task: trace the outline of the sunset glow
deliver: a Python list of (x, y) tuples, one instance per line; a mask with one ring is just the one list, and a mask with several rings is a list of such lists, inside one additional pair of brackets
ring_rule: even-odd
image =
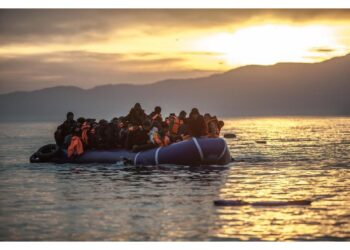
[(169, 78), (187, 78), (207, 76), (250, 64), (258, 64), (267, 65), (282, 62), (300, 62), (315, 63), (337, 56), (343, 56), (350, 52), (350, 12), (346, 10), (226, 10), (98, 10), (62, 11), (58, 10), (42, 11), (38, 10), (28, 11), (2, 11), (1, 20), (3, 27), (0, 36), (0, 60), (5, 65), (0, 73), (0, 93), (12, 90), (23, 90), (65, 84), (72, 84), (87, 88), (108, 83), (150, 83)]
[[(198, 46), (199, 49), (222, 54), (221, 58), (233, 66), (249, 64), (272, 64), (280, 62), (315, 62), (323, 60), (331, 55), (332, 56), (343, 55), (346, 51), (346, 47), (338, 42), (335, 32), (331, 27), (325, 26), (307, 26), (299, 27), (280, 25), (265, 25), (261, 26), (253, 26), (237, 30), (236, 32), (230, 33), (220, 33), (212, 35), (199, 41)], [(332, 50), (327, 56), (322, 52)]]

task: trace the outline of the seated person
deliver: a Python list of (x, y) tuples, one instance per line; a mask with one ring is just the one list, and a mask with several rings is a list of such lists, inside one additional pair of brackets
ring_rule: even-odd
[(121, 132), (123, 125), (122, 121), (117, 118), (113, 118), (110, 124), (109, 124), (111, 132), (111, 147), (114, 148), (121, 148), (123, 144), (121, 142), (121, 136), (120, 138)]
[(219, 126), (218, 122), (219, 122), (215, 115), (214, 117), (212, 117), (208, 120), (206, 121), (208, 130), (208, 137), (211, 138), (218, 138), (220, 134)]
[(136, 152), (156, 147), (150, 142), (148, 134), (152, 127), (152, 122), (148, 119), (146, 119), (142, 124), (142, 126), (134, 125), (129, 126), (129, 128), (128, 133), (126, 138), (125, 147), (127, 150), (131, 150), (134, 152)]
[(103, 119), (101, 120), (100, 120), (95, 130), (96, 142), (97, 149), (106, 150), (111, 148), (111, 144), (112, 136), (111, 129), (107, 121)]
[(184, 120), (183, 119), (179, 119), (174, 113), (171, 113), (169, 117), (168, 119), (167, 117), (167, 122), (169, 129), (169, 135), (171, 139), (171, 141), (175, 142), (176, 141), (181, 141), (182, 139), (180, 132), (180, 128), (183, 135), (184, 132), (183, 129), (184, 124)]
[(59, 146), (64, 146), (65, 138), (69, 135), (71, 135), (75, 127), (76, 123), (76, 122), (74, 119), (74, 115), (72, 112), (68, 112), (66, 116), (66, 120), (60, 125), (57, 128), (54, 135), (56, 143)]
[(163, 119), (161, 113), (161, 107), (157, 106), (153, 109), (155, 110), (149, 115), (149, 117), (153, 123), (153, 126), (155, 126), (159, 129), (161, 129), (161, 124), (163, 121)]
[(179, 114), (178, 118), (180, 121), (180, 125), (178, 131), (178, 133), (177, 133), (182, 139), (188, 134), (187, 129), (187, 122), (188, 118), (186, 117), (187, 113), (185, 111), (181, 111)]
[[(83, 154), (84, 152), (84, 147), (83, 143), (81, 139), (81, 127), (77, 126), (76, 126), (71, 135), (71, 138), (68, 145), (67, 152), (67, 156), (70, 158), (75, 158)], [(81, 119), (80, 121), (82, 121)]]
[(160, 147), (170, 145), (171, 141), (170, 139), (169, 128), (168, 124), (164, 123), (162, 123), (162, 130), (161, 128), (160, 132), (156, 126), (152, 127), (152, 129), (148, 132), (150, 142), (157, 147)]
[(197, 108), (193, 108), (190, 114), (189, 118), (187, 122), (187, 131), (189, 136), (192, 137), (199, 137), (206, 136), (207, 134), (207, 127), (204, 119), (202, 115), (201, 116)]

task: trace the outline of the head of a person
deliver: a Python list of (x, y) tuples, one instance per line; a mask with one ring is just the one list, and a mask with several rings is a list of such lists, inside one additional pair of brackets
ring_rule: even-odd
[(208, 125), (209, 133), (216, 133), (217, 129), (217, 123), (215, 121), (211, 121), (211, 123), (210, 121)]
[(223, 126), (224, 128), (224, 123), (221, 119), (219, 122), (218, 120), (218, 126), (220, 130)]
[(102, 118), (99, 122), (99, 126), (102, 127), (104, 127), (108, 125), (108, 124), (107, 120), (103, 119)]
[(205, 113), (207, 114), (204, 114), (204, 119), (208, 120), (211, 119), (211, 115), (209, 113)]
[(95, 121), (94, 120), (91, 124), (92, 129), (93, 128), (96, 128), (98, 125), (99, 124)]
[(119, 119), (117, 117), (113, 117), (115, 118), (112, 118), (111, 123), (112, 124), (116, 126), (117, 126)]
[(85, 118), (81, 117), (80, 116), (77, 120), (77, 126), (79, 127), (84, 124), (85, 120), (86, 122)]
[(169, 125), (165, 122), (163, 122), (161, 126), (161, 129), (164, 134), (168, 132), (169, 130)]
[(141, 110), (142, 108), (140, 103), (136, 103), (134, 106), (134, 109), (137, 110)]
[(92, 125), (96, 120), (97, 119), (87, 118), (86, 121), (89, 125)]
[(68, 121), (73, 121), (74, 120), (74, 116), (73, 112), (68, 112), (66, 115), (67, 122)]
[(196, 119), (200, 116), (199, 111), (197, 108), (193, 108), (191, 111), (190, 117), (194, 119)]
[(154, 109), (154, 111), (155, 113), (160, 114), (161, 112), (161, 107), (160, 106), (156, 106)]
[(142, 126), (143, 130), (147, 131), (147, 132), (151, 130), (152, 126), (152, 124), (151, 120), (147, 119), (143, 121)]
[(166, 121), (170, 122), (168, 121), (173, 121), (176, 117), (174, 113), (170, 113), (169, 117), (164, 120)]
[(187, 111), (182, 110), (179, 114), (179, 118), (182, 119), (186, 118), (187, 113), (185, 112)]

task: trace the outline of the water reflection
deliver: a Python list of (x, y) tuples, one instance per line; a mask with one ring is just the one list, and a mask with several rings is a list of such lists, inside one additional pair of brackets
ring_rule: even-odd
[[(350, 202), (349, 192), (350, 190), (349, 145), (341, 142), (348, 141), (350, 128), (348, 118), (326, 119), (305, 119), (299, 118), (287, 119), (274, 118), (266, 119), (230, 121), (228, 130), (234, 130), (240, 137), (235, 141), (231, 141), (232, 152), (238, 156), (235, 167), (229, 171), (226, 183), (220, 190), (219, 199), (227, 199), (244, 200), (249, 202), (260, 201), (281, 201), (310, 199), (314, 201), (311, 206), (301, 207), (297, 206), (273, 208), (239, 207), (221, 207), (216, 209), (217, 218), (213, 232), (213, 239), (262, 240), (316, 240), (349, 239), (350, 224), (349, 220), (350, 212), (349, 208)], [(255, 140), (267, 140), (266, 144), (262, 145), (254, 144)]]
[[(0, 124), (0, 131), (7, 131), (0, 136), (0, 240), (350, 240), (350, 194), (350, 118), (288, 118), (240, 119), (226, 120), (225, 132), (235, 133), (237, 138), (227, 140), (231, 152), (236, 161), (228, 167), (186, 167), (162, 166), (137, 168), (130, 166), (106, 165), (57, 165), (27, 164), (28, 156), (40, 146), (51, 141), (55, 123)], [(260, 201), (313, 200), (312, 206), (266, 207), (215, 207), (212, 202), (217, 199), (232, 199), (250, 202)]]

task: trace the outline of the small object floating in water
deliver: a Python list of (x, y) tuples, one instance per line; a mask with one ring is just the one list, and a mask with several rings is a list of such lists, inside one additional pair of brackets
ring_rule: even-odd
[(166, 164), (192, 166), (205, 165), (225, 165), (231, 163), (231, 156), (225, 140), (221, 138), (192, 138), (192, 139), (172, 144), (168, 146), (155, 148), (138, 152), (131, 152), (124, 149), (100, 150), (87, 150), (81, 155), (73, 159), (67, 156), (67, 150), (59, 148), (52, 143), (41, 148), (30, 157), (30, 162), (33, 163), (49, 162), (56, 163), (108, 163), (141, 166)]
[(269, 201), (253, 202), (251, 203), (240, 200), (215, 200), (214, 203), (215, 206), (244, 206), (248, 205), (255, 206), (268, 206), (272, 207), (277, 206), (296, 206), (294, 205), (302, 206), (306, 206), (311, 205), (312, 201), (310, 200), (305, 200), (285, 201)]
[(227, 139), (236, 138), (236, 135), (232, 133), (226, 133), (225, 135), (224, 133), (224, 138), (229, 138)]
[(254, 142), (257, 142), (255, 143), (262, 144), (266, 144), (267, 142), (263, 140), (258, 140)]

